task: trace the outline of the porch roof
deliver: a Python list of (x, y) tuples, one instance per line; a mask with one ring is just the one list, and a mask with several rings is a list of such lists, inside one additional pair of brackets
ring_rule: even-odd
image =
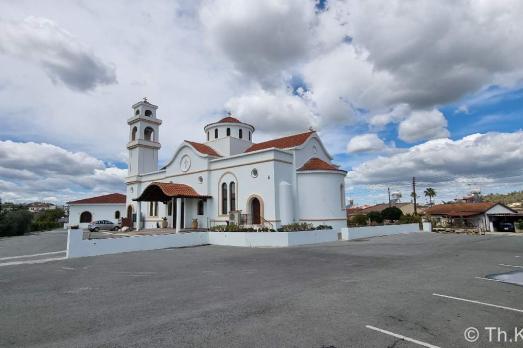
[(140, 196), (132, 200), (135, 201), (157, 201), (166, 202), (174, 198), (187, 198), (206, 199), (212, 196), (201, 195), (197, 193), (195, 189), (190, 186), (185, 184), (169, 183), (158, 182), (154, 182), (148, 185)]

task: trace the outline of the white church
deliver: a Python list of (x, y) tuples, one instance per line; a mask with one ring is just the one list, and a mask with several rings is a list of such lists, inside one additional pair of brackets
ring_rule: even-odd
[(253, 142), (255, 127), (230, 116), (204, 126), (205, 142), (183, 141), (163, 168), (158, 167), (158, 152), (160, 148), (160, 128), (162, 121), (157, 118), (157, 107), (145, 99), (132, 106), (133, 116), (128, 119), (129, 131), (129, 141), (127, 147), (129, 154), (125, 215), (127, 223), (136, 229), (164, 227), (172, 228), (178, 231), (186, 229), (204, 229), (229, 223), (257, 228), (276, 229), (282, 225), (298, 222), (306, 222), (315, 225), (329, 225), (336, 229), (346, 227), (345, 188), (344, 180), (347, 173), (331, 162), (332, 158), (325, 148), (316, 132), (312, 130), (293, 135), (258, 143)]

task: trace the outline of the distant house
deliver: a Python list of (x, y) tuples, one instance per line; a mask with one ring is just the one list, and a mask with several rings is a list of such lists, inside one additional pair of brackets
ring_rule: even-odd
[[(357, 214), (367, 214), (371, 212), (382, 212), (382, 211), (390, 206), (399, 208), (405, 215), (408, 214), (413, 214), (414, 212), (414, 204), (412, 203), (391, 203), (390, 205), (387, 203), (383, 203), (381, 204), (373, 205), (360, 210)], [(423, 207), (419, 205), (417, 205), (417, 213), (420, 214), (424, 211), (425, 207)]]
[(77, 225), (81, 228), (86, 228), (90, 222), (98, 220), (108, 220), (117, 223), (121, 217), (123, 217), (125, 210), (126, 197), (124, 194), (115, 193), (68, 202), (69, 208), (69, 226)]
[(362, 207), (352, 207), (350, 208), (346, 208), (347, 218), (348, 219), (350, 220), (353, 216), (360, 214), (361, 210), (365, 209)]
[(512, 223), (523, 218), (523, 214), (516, 211), (500, 203), (488, 202), (481, 202), (479, 203), (453, 203), (436, 205), (425, 210), (425, 215), (429, 216), (432, 220), (444, 226), (451, 225), (457, 221), (463, 222), (467, 226), (480, 229), (482, 231), (487, 231), (494, 232), (499, 230), (500, 224), (507, 222)]
[(35, 213), (36, 213), (47, 210), (52, 210), (57, 209), (57, 206), (53, 204), (49, 203), (41, 202), (35, 202), (27, 204), (27, 208), (30, 212)]

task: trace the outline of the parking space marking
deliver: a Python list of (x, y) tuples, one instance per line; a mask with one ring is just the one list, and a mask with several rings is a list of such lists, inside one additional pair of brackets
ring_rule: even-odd
[(37, 260), (17, 261), (10, 262), (0, 263), (0, 267), (5, 266), (9, 266), (27, 264), (36, 264), (45, 263), (51, 261), (55, 261), (68, 259), (65, 257), (59, 257), (57, 258), (37, 259)]
[(493, 279), (482, 277), (475, 277), (475, 279), (476, 279), (491, 281), (503, 283), (507, 283), (505, 282), (497, 279)]
[(14, 259), (27, 258), (39, 256), (54, 255), (52, 254), (66, 253), (67, 250), (61, 250), (63, 251), (58, 251), (52, 252), (42, 253), (26, 255), (22, 255), (7, 257), (0, 258), (0, 261), (2, 261)]
[(505, 306), (497, 305), (479, 301), (461, 298), (452, 296), (434, 293), (432, 295), (445, 298), (457, 300), (472, 303), (498, 308), (517, 312), (522, 313), (523, 313), (523, 310), (521, 309), (514, 308)]
[(398, 334), (382, 329), (369, 325), (364, 326), (369, 329), (383, 333), (403, 340), (406, 341), (414, 343), (425, 347), (432, 348), (439, 348), (441, 347), (437, 346), (421, 341), (412, 338), (399, 334)]
[(523, 266), (517, 265), (503, 264), (499, 264), (499, 266), (509, 267), (518, 268), (523, 268)]

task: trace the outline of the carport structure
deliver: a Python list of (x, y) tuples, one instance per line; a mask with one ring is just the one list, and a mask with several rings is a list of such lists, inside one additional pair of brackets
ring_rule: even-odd
[[(179, 233), (182, 227), (181, 225), (182, 217), (182, 205), (186, 199), (208, 201), (206, 200), (212, 196), (198, 194), (195, 189), (190, 186), (185, 184), (173, 183), (153, 182), (146, 187), (139, 197), (132, 200), (139, 202), (161, 202), (165, 204), (171, 203), (174, 210), (171, 219), (171, 226), (175, 226), (176, 233)], [(137, 204), (137, 230), (139, 230), (141, 226), (141, 204)]]
[(492, 231), (503, 231), (500, 227), (501, 222), (502, 223), (507, 223), (507, 222), (512, 224), (512, 226), (515, 226), (516, 222), (520, 220), (523, 220), (523, 213), (515, 212), (517, 213), (502, 213), (488, 214), (488, 217), (492, 227)]

